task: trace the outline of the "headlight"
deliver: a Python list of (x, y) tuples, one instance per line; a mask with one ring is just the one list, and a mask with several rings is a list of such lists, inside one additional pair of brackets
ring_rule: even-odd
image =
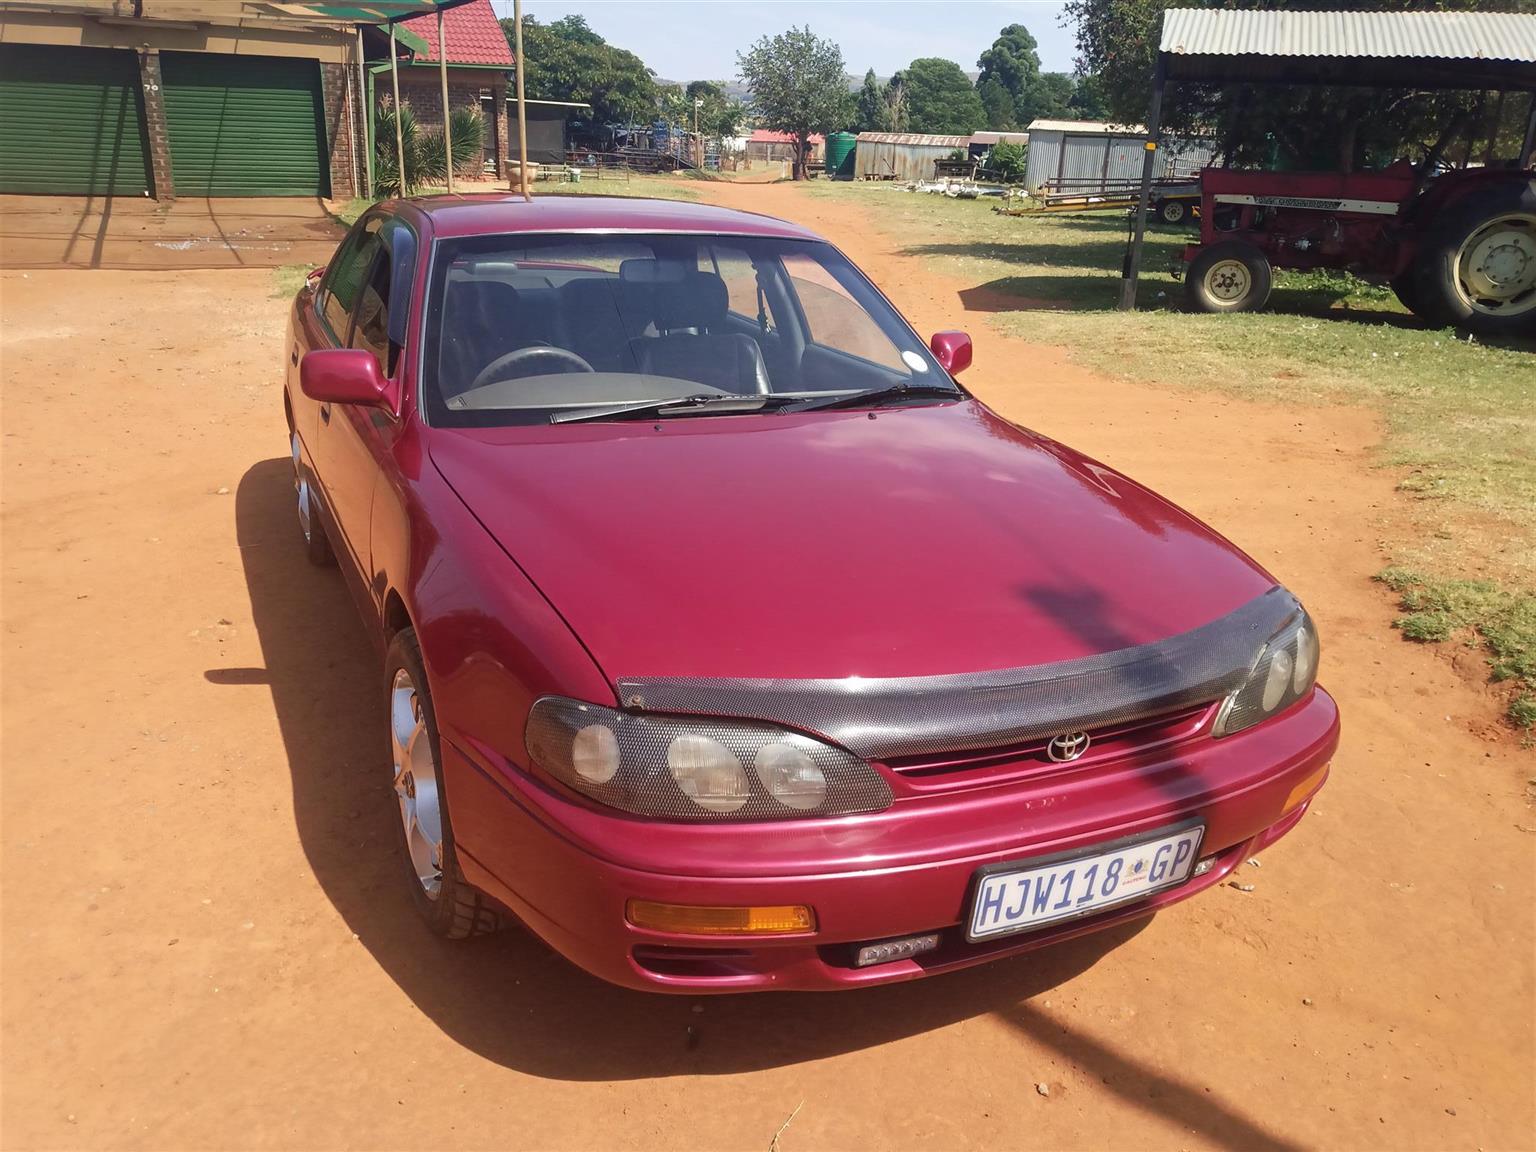
[(1303, 698), (1312, 688), (1316, 678), (1319, 654), (1319, 642), (1314, 624), (1304, 610), (1300, 610), (1269, 641), (1261, 651), (1243, 686), (1226, 698), (1216, 720), (1214, 735), (1220, 737), (1243, 730), (1283, 710)]
[(537, 700), (528, 718), (526, 742), (531, 761), (555, 778), (600, 803), (640, 815), (686, 822), (756, 821), (844, 815), (884, 810), (893, 800), (889, 785), (875, 769), (846, 751), (802, 735), (755, 722), (639, 715), (556, 697)]

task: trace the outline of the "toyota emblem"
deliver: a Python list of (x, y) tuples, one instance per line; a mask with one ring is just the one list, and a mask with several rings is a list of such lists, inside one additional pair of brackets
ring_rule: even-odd
[(1089, 734), (1084, 731), (1076, 731), (1055, 736), (1047, 743), (1046, 748), (1049, 759), (1054, 762), (1066, 762), (1075, 761), (1085, 754), (1091, 742)]

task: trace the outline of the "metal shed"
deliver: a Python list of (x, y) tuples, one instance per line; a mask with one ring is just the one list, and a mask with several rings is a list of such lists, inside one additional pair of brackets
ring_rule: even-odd
[[(1146, 131), (1139, 125), (1118, 125), (1100, 122), (1040, 119), (1029, 124), (1029, 153), (1024, 187), (1033, 192), (1048, 183), (1061, 190), (1097, 190), (1140, 180)], [(1216, 153), (1212, 141), (1171, 138), (1163, 142), (1162, 168), (1156, 176), (1171, 179), (1193, 174), (1212, 163)]]
[(1124, 311), (1135, 307), (1146, 219), (1161, 141), (1159, 132), (1164, 91), (1170, 83), (1338, 85), (1529, 92), (1531, 96), (1521, 157), (1525, 164), (1536, 154), (1536, 19), (1527, 14), (1475, 12), (1364, 12), (1201, 9), (1166, 9), (1155, 63), (1139, 201), (1124, 266), (1119, 307)]
[(930, 180), (935, 176), (935, 162), (946, 158), (957, 149), (964, 153), (969, 150), (970, 136), (866, 132), (857, 136), (854, 163), (855, 177), (859, 179), (892, 179), (902, 181)]

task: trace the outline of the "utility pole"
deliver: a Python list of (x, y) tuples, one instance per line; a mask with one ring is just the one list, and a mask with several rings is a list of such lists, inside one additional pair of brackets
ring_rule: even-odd
[(454, 178), (450, 118), (447, 61), (447, 48), (444, 27), (444, 10), (440, 5), (437, 9), (437, 31), (443, 124), (445, 156), (446, 190), (449, 195), (454, 193)]
[(702, 98), (696, 97), (693, 102), (694, 118), (693, 132), (694, 138), (694, 156), (696, 169), (703, 170), (703, 157), (702, 140), (699, 134), (699, 120), (700, 110), (703, 102)]
[(532, 198), (528, 175), (526, 132), (523, 37), (522, 32), (522, 0), (514, 0), (516, 84), (519, 159), (519, 183), (525, 202), (531, 202)]

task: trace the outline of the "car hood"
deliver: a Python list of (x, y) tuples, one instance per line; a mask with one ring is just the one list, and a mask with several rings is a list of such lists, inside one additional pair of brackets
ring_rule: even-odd
[(429, 454), (442, 476), (568, 622), (608, 677), (824, 678), (922, 676), (1020, 667), (1091, 655), (1167, 638), (1220, 617), (1272, 587), (1273, 579), (1221, 537), (1138, 484), (1054, 442), (1010, 425), (974, 400), (938, 406), (509, 428), (431, 430)]

